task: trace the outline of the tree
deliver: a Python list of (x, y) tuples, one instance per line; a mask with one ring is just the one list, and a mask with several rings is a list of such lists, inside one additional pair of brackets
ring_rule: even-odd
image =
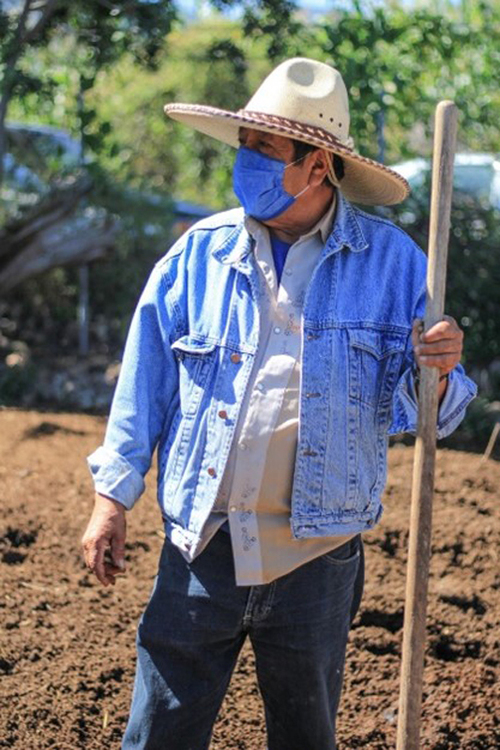
[(0, 293), (4, 294), (28, 278), (53, 267), (84, 261), (88, 262), (103, 257), (107, 250), (113, 247), (117, 233), (117, 223), (112, 217), (94, 209), (91, 216), (79, 216), (75, 211), (78, 202), (91, 188), (91, 182), (88, 177), (83, 176), (77, 181), (46, 196), (20, 219), (12, 221), (0, 231)]
[[(165, 40), (178, 18), (175, 0), (160, 2), (149, 0), (76, 0), (71, 3), (53, 0), (12, 0), (8, 3), (0, 2), (0, 64), (3, 71), (0, 95), (0, 182), (1, 186), (6, 144), (6, 117), (9, 105), (14, 101), (35, 99), (33, 105), (38, 114), (45, 106), (52, 109), (62, 90), (72, 93), (72, 131), (81, 142), (81, 160), (89, 176), (98, 175), (100, 198), (104, 197), (109, 184), (95, 158), (108, 146), (111, 124), (92, 104), (92, 92), (98, 75), (124, 58), (134, 67), (138, 65), (148, 72), (154, 71), (165, 48)], [(23, 230), (19, 217), (3, 232), (4, 245), (0, 261), (1, 283), (4, 289), (25, 278), (28, 269), (44, 269), (61, 262), (69, 263), (94, 258), (108, 248), (115, 233), (111, 220), (87, 228), (98, 233), (90, 243), (67, 243), (65, 248), (56, 249), (49, 236), (55, 241), (64, 237), (63, 227), (59, 226), (62, 217), (68, 217), (68, 195), (89, 194), (89, 188), (78, 192), (57, 179), (52, 187), (50, 206), (44, 205), (26, 217), (31, 225)], [(261, 17), (264, 37), (284, 31), (292, 24), (293, 3), (288, 0), (262, 0), (257, 4), (232, 0), (212, 0), (215, 7), (241, 6), (247, 26), (256, 34)], [(205, 51), (203, 62), (211, 66), (212, 90), (229, 82), (236, 98), (246, 88), (242, 78), (245, 68), (245, 58), (233, 43), (226, 39), (216, 42)], [(202, 179), (209, 173), (215, 152), (206, 141), (199, 144), (199, 160), (203, 167)], [(50, 64), (58, 55), (64, 62), (63, 66)], [(279, 46), (277, 42), (268, 48), (271, 56)], [(30, 236), (29, 247), (25, 246), (20, 238)], [(37, 237), (36, 228), (42, 225), (44, 234)], [(64, 207), (64, 211), (56, 211), (58, 199)], [(29, 256), (30, 262), (27, 266), (21, 260)], [(50, 228), (50, 219), (57, 223)], [(116, 149), (112, 142), (111, 153)], [(45, 215), (42, 223), (39, 214)]]
[[(171, 181), (158, 182), (160, 160), (136, 159), (132, 169), (106, 170), (119, 164), (127, 166), (126, 145), (116, 139), (103, 107), (97, 108), (96, 83), (111, 69), (131, 70), (129, 84), (141, 76), (150, 76), (169, 55), (164, 39), (179, 25), (175, 0), (143, 0), (76, 0), (71, 4), (58, 0), (0, 0), (0, 101), (0, 165), (6, 148), (5, 126), (8, 107), (20, 121), (33, 123), (33, 133), (41, 122), (67, 131), (61, 135), (81, 143), (78, 171), (74, 164), (62, 171), (63, 160), (53, 157), (26, 161), (27, 152), (19, 142), (19, 131), (9, 130), (9, 156), (31, 169), (42, 188), (38, 204), (26, 210), (20, 191), (12, 201), (12, 191), (4, 190), (5, 221), (0, 213), (0, 290), (4, 296), (2, 312), (21, 328), (30, 346), (41, 340), (40, 316), (46, 344), (50, 338), (66, 347), (74, 339), (74, 312), (77, 289), (76, 271), (68, 266), (100, 258), (99, 268), (90, 267), (93, 307), (100, 328), (99, 341), (110, 344), (117, 331), (123, 332), (131, 308), (148, 269), (165, 246), (172, 218)], [(189, 74), (200, 85), (202, 96), (212, 97), (219, 89), (229, 91), (240, 104), (247, 95), (245, 54), (228, 37), (220, 37), (195, 52)], [(293, 4), (287, 0), (225, 0), (213, 0), (213, 7), (239, 7), (248, 33), (258, 36), (266, 57), (272, 57), (280, 46), (276, 38), (292, 27)], [(192, 143), (202, 181), (217, 173), (227, 186), (227, 170), (216, 166), (213, 146), (208, 141)], [(153, 129), (159, 150), (168, 135), (161, 111), (161, 96)], [(138, 128), (131, 134), (135, 153), (142, 134)], [(131, 101), (134, 116), (149, 109), (149, 103), (135, 107)], [(208, 72), (206, 76), (198, 76), (198, 63)], [(150, 146), (152, 130), (141, 141)], [(29, 277), (47, 271), (33, 283)], [(103, 254), (113, 248), (112, 261)], [(125, 113), (112, 110), (121, 120)], [(181, 159), (182, 147), (175, 157)]]
[[(92, 88), (98, 72), (118, 59), (126, 52), (138, 62), (151, 68), (175, 17), (175, 9), (171, 3), (154, 3), (139, 0), (135, 2), (99, 0), (89, 2), (78, 0), (68, 3), (57, 0), (14, 0), (0, 5), (0, 62), (3, 72), (0, 95), (0, 187), (2, 183), (6, 148), (6, 117), (10, 102), (36, 93), (38, 101), (52, 99), (59, 81), (48, 69), (39, 74), (30, 70), (26, 53), (47, 46), (55, 39), (70, 39), (72, 68), (78, 80), (77, 100), (82, 162), (85, 151), (96, 146), (109, 127), (107, 123), (101, 123), (97, 132), (91, 127), (97, 113), (85, 104), (85, 92)], [(113, 244), (117, 227), (111, 216), (84, 222), (78, 239), (70, 228), (83, 223), (76, 213), (81, 196), (89, 193), (92, 186), (87, 176), (74, 185), (54, 184), (50, 197), (45, 196), (36, 207), (7, 225), (2, 234), (2, 248), (0, 260), (0, 288), (8, 290), (34, 273), (69, 263), (86, 262), (102, 256)]]
[[(59, 82), (46, 71), (41, 76), (25, 68), (23, 61), (26, 51), (39, 47), (45, 47), (53, 40), (71, 36), (74, 44), (72, 64), (79, 77), (80, 112), (82, 141), (85, 146), (95, 147), (99, 141), (99, 136), (107, 133), (107, 123), (101, 123), (99, 132), (88, 132), (96, 112), (83, 106), (83, 95), (93, 87), (98, 72), (114, 63), (126, 53), (138, 63), (150, 69), (154, 69), (160, 49), (178, 17), (177, 4), (172, 0), (73, 0), (69, 3), (62, 0), (12, 0), (0, 3), (0, 65), (3, 72), (0, 97), (0, 185), (2, 181), (3, 161), (6, 146), (5, 124), (9, 103), (13, 97), (20, 98), (34, 92), (39, 97), (52, 96)], [(271, 36), (268, 55), (275, 56), (283, 45), (279, 40), (294, 28), (293, 13), (295, 6), (291, 0), (260, 0), (256, 3), (246, 0), (211, 0), (214, 7), (223, 8), (242, 7), (246, 32)]]
[[(98, 71), (118, 59), (126, 52), (143, 64), (151, 68), (176, 15), (174, 5), (170, 2), (153, 3), (146, 0), (131, 2), (127, 0), (96, 0), (89, 2), (85, 0), (72, 0), (71, 4), (59, 0), (15, 0), (9, 3), (0, 2), (0, 61), (3, 71), (0, 104), (0, 184), (2, 179), (3, 159), (5, 151), (5, 122), (9, 103), (14, 96), (20, 98), (34, 92), (40, 97), (50, 97), (58, 83), (47, 72), (40, 76), (23, 66), (23, 58), (27, 50), (48, 45), (52, 39), (72, 35), (76, 49), (73, 64), (78, 71), (80, 79), (80, 90), (82, 94), (92, 87)], [(86, 140), (86, 127), (93, 118), (94, 113), (81, 107), (82, 140)]]
[[(317, 38), (324, 56), (341, 70), (350, 91), (351, 105), (351, 129), (361, 153), (377, 158), (384, 157), (384, 133), (390, 133), (388, 148), (389, 161), (407, 157), (418, 151), (420, 156), (430, 153), (430, 133), (435, 105), (439, 99), (450, 98), (456, 102), (460, 115), (459, 139), (469, 148), (493, 151), (500, 149), (498, 118), (500, 95), (495, 79), (500, 61), (500, 3), (470, 2), (467, 23), (451, 9), (446, 15), (424, 9), (406, 11), (400, 8), (377, 7), (367, 15), (358, 11), (337, 13), (332, 21), (321, 26)], [(416, 148), (417, 124), (425, 138), (420, 137)], [(422, 155), (422, 145), (428, 150)]]

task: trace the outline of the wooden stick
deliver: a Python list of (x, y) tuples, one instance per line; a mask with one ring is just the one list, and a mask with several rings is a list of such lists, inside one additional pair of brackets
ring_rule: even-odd
[[(423, 366), (421, 373), (419, 392), (419, 412), (413, 474), (407, 578), (397, 740), (397, 750), (418, 750), (419, 745), (428, 581), (431, 544), (432, 505), (436, 443), (436, 428), (438, 405), (438, 369)], [(424, 321), (425, 332), (443, 318), (446, 276), (447, 251), (453, 183), (453, 166), (457, 124), (457, 110), (453, 102), (443, 101), (438, 104), (436, 111), (429, 236), (426, 307)]]
[(481, 464), (486, 462), (489, 458), (491, 454), (497, 438), (500, 431), (500, 420), (494, 426), (491, 434), (486, 448), (483, 456), (481, 459)]

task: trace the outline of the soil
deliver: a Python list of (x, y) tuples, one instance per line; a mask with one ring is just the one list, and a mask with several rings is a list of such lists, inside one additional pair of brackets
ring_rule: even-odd
[[(102, 441), (105, 419), (88, 415), (29, 412), (7, 409), (0, 412), (0, 487), (4, 510), (0, 536), (0, 569), (2, 573), (2, 705), (0, 717), (0, 747), (28, 750), (51, 748), (62, 750), (118, 748), (127, 717), (134, 671), (134, 637), (137, 621), (150, 593), (162, 540), (162, 527), (154, 496), (154, 471), (150, 476), (146, 495), (128, 517), (127, 573), (113, 589), (103, 589), (84, 568), (79, 543), (92, 506), (92, 489), (84, 458)], [(479, 455), (440, 449), (437, 460), (421, 747), (435, 749), (490, 750), (500, 748), (499, 627), (500, 622), (499, 511), (500, 463), (491, 460), (483, 464)], [(381, 525), (365, 537), (367, 568), (365, 595), (350, 637), (343, 700), (338, 722), (339, 750), (395, 748), (413, 448), (398, 444), (390, 450), (390, 474), (384, 502), (386, 509)], [(255, 678), (251, 648), (245, 646), (215, 728), (211, 749), (263, 750), (266, 746), (263, 710)]]

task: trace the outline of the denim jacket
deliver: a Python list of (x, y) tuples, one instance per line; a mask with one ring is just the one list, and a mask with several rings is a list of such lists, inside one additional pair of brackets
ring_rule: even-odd
[[(257, 348), (259, 325), (258, 272), (241, 208), (206, 218), (189, 230), (156, 265), (143, 292), (131, 324), (104, 444), (88, 458), (97, 491), (131, 508), (144, 489), (144, 478), (158, 445), (158, 500), (169, 531), (188, 549), (196, 545), (216, 499)], [(416, 431), (417, 407), (412, 371), (411, 329), (414, 318), (424, 315), (426, 257), (404, 232), (382, 218), (360, 212), (339, 195), (335, 223), (310, 281), (304, 302), (299, 432), (291, 504), (291, 527), (296, 538), (357, 533), (372, 528), (382, 513), (381, 496), (385, 484), (388, 435)], [(477, 389), (458, 365), (449, 377), (448, 388), (439, 410), (438, 437), (446, 436), (457, 427)]]

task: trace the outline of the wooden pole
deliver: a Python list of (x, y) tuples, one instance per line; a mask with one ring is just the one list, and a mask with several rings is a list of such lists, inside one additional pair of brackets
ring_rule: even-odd
[(81, 264), (78, 269), (79, 293), (77, 317), (78, 319), (78, 334), (79, 342), (78, 351), (80, 356), (88, 356), (89, 352), (89, 264)]
[[(418, 750), (419, 745), (425, 640), (427, 596), (431, 543), (432, 505), (436, 443), (436, 428), (438, 405), (438, 369), (423, 366), (421, 373), (419, 392), (419, 412), (413, 474), (407, 578), (397, 740), (397, 750)], [(444, 311), (447, 253), (453, 180), (453, 168), (457, 123), (457, 109), (453, 102), (445, 101), (439, 103), (436, 110), (428, 255), (427, 296), (424, 323), (425, 332), (443, 317)]]
[(485, 463), (489, 458), (491, 454), (499, 433), (500, 433), (500, 420), (494, 426), (487, 445), (485, 451), (481, 460), (481, 464)]

